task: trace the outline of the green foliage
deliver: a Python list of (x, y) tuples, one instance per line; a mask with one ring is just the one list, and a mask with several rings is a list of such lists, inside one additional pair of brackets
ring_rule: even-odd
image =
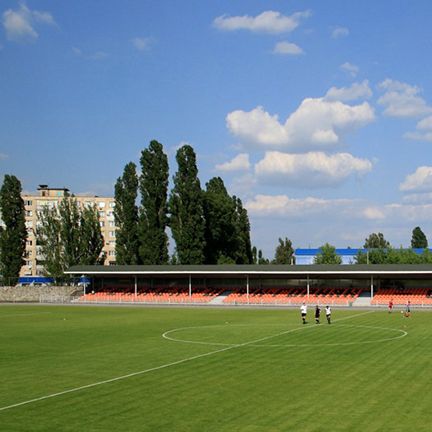
[(270, 263), (269, 259), (266, 259), (263, 255), (262, 250), (258, 250), (258, 264), (261, 265), (265, 265)]
[(25, 225), (25, 212), (24, 203), (21, 197), (21, 183), (14, 175), (5, 175), (3, 184), (0, 190), (0, 213), (5, 227), (0, 232), (0, 272), (3, 277), (9, 284), (15, 284), (19, 276), (20, 270), (24, 262), (23, 256), (24, 256), (27, 233)]
[(140, 243), (139, 250), (140, 259), (143, 264), (167, 264), (169, 259), (168, 250), (168, 238), (166, 233), (166, 229), (168, 221), (167, 214), (167, 198), (169, 173), (167, 156), (163, 151), (163, 145), (153, 139), (150, 143), (149, 148), (142, 151), (140, 162), (142, 170), (140, 180), (141, 205), (139, 219), (139, 239)]
[(176, 251), (178, 258), (180, 264), (202, 264), (205, 260), (205, 223), (203, 205), (203, 194), (198, 177), (198, 172), (195, 152), (191, 146), (185, 145), (177, 151), (176, 158), (178, 165), (178, 170), (173, 179), (174, 183), (169, 202), (170, 220), (170, 225), (173, 237), (176, 243)]
[(254, 245), (252, 248), (252, 264), (257, 264), (258, 262), (257, 249)]
[(368, 238), (366, 239), (363, 247), (366, 249), (374, 249), (387, 248), (391, 247), (390, 243), (386, 240), (385, 239), (383, 234), (379, 232), (380, 233), (374, 233), (370, 234)]
[(38, 252), (43, 258), (42, 264), (47, 275), (57, 278), (61, 277), (66, 269), (74, 265), (90, 265), (103, 263), (104, 257), (101, 253), (104, 245), (99, 223), (98, 211), (96, 207), (80, 209), (76, 200), (66, 194), (56, 209), (45, 206), (40, 215), (40, 225), (36, 231)]
[(294, 263), (294, 250), (292, 246), (292, 242), (286, 237), (283, 241), (280, 237), (278, 240), (279, 242), (275, 252), (275, 257), (273, 261), (274, 264), (290, 264)]
[(418, 226), (413, 229), (411, 243), (411, 247), (414, 248), (426, 248), (428, 247), (428, 243), (426, 235), (423, 232), (420, 227), (419, 228)]
[(115, 185), (115, 206), (114, 211), (115, 223), (117, 227), (116, 234), (116, 263), (120, 265), (132, 265), (140, 263), (139, 259), (138, 226), (138, 209), (136, 204), (138, 185), (138, 178), (136, 172), (136, 165), (130, 161), (125, 167), (122, 177), (119, 177)]
[(235, 256), (235, 262), (238, 264), (252, 264), (253, 262), (250, 234), (250, 224), (248, 216), (247, 211), (242, 205), (242, 201), (234, 196), (233, 200), (235, 204), (236, 212), (235, 224), (236, 230), (236, 234), (237, 244)]
[(320, 247), (320, 251), (315, 258), (314, 263), (317, 264), (342, 264), (342, 258), (336, 254), (336, 248), (328, 243), (325, 243), (324, 245)]
[(206, 185), (206, 190), (203, 194), (203, 205), (205, 221), (205, 264), (215, 264), (221, 261), (221, 256), (225, 259), (230, 258), (234, 263), (237, 246), (236, 208), (234, 200), (229, 195), (221, 178), (217, 177), (211, 179)]
[(427, 248), (420, 255), (411, 249), (405, 249), (401, 248), (399, 249), (387, 248), (385, 249), (372, 249), (368, 251), (359, 251), (356, 257), (356, 264), (361, 264), (432, 264), (432, 254)]

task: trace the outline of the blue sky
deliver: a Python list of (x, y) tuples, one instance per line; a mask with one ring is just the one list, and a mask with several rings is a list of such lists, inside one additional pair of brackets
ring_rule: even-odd
[(429, 56), (432, 46), (432, 2), (399, 0), (351, 2), (341, 0), (313, 1), (86, 1), (64, 2), (41, 0), (21, 2), (5, 0), (0, 5), (0, 174), (12, 173), (20, 178), (26, 191), (34, 191), (39, 183), (68, 187), (75, 193), (113, 194), (113, 185), (128, 161), (138, 162), (140, 152), (152, 138), (162, 142), (170, 158), (171, 176), (176, 171), (175, 150), (183, 143), (190, 143), (196, 150), (202, 187), (212, 176), (222, 176), (230, 192), (241, 197), (250, 214), (253, 243), (272, 258), (278, 237), (289, 237), (296, 247), (317, 247), (327, 241), (339, 247), (360, 247), (369, 233), (381, 231), (394, 246), (409, 246), (412, 229), (419, 225), (432, 240), (432, 61)]

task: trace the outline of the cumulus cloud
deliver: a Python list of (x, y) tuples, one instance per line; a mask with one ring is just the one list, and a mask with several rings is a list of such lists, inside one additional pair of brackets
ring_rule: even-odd
[(368, 80), (364, 80), (363, 82), (359, 83), (354, 83), (349, 87), (341, 87), (343, 88), (332, 87), (328, 90), (325, 96), (325, 100), (338, 100), (343, 102), (348, 101), (360, 99), (366, 99), (372, 97), (372, 90), (370, 89)]
[(432, 192), (432, 167), (428, 166), (422, 166), (418, 167), (414, 173), (408, 175), (405, 179), (400, 185), (400, 190), (406, 192)]
[(404, 135), (404, 137), (409, 139), (423, 141), (427, 141), (432, 142), (432, 115), (423, 119), (417, 123), (416, 127), (417, 131), (413, 132), (409, 132)]
[(292, 217), (296, 218), (301, 217), (307, 217), (313, 215), (321, 215), (327, 211), (335, 212), (336, 207), (353, 205), (354, 201), (347, 199), (333, 199), (331, 200), (312, 197), (308, 197), (299, 199), (295, 198), (291, 198), (286, 195), (269, 195), (259, 194), (247, 201), (244, 205), (252, 216), (267, 216)]
[(254, 32), (269, 33), (277, 34), (278, 33), (290, 32), (297, 28), (301, 20), (310, 16), (310, 11), (297, 12), (289, 16), (284, 15), (279, 12), (274, 11), (266, 11), (254, 17), (247, 15), (230, 17), (225, 15), (217, 17), (213, 23), (216, 28), (226, 31), (247, 30)]
[(284, 123), (280, 123), (277, 115), (271, 115), (260, 106), (248, 112), (240, 110), (229, 113), (226, 118), (226, 124), (231, 133), (245, 142), (265, 148), (283, 148), (293, 150), (304, 150), (329, 148), (340, 144), (341, 135), (369, 123), (374, 120), (374, 109), (366, 102), (354, 106), (346, 105), (339, 101), (329, 101), (324, 98), (306, 98), (295, 112), (290, 115)]
[(336, 39), (348, 36), (349, 34), (349, 29), (345, 27), (338, 26), (333, 29), (331, 34), (332, 38)]
[(329, 155), (322, 152), (311, 152), (304, 154), (291, 154), (273, 151), (266, 152), (264, 158), (255, 165), (255, 172), (258, 178), (266, 182), (282, 182), (289, 185), (307, 187), (327, 187), (339, 184), (350, 176), (355, 175), (364, 175), (372, 170), (372, 164), (369, 160), (357, 158), (348, 153), (340, 153)]
[(358, 66), (355, 65), (348, 62), (346, 62), (340, 66), (341, 69), (346, 72), (354, 78), (355, 77), (356, 77), (359, 71), (359, 70)]
[(140, 37), (136, 37), (131, 40), (131, 42), (135, 49), (137, 49), (139, 51), (146, 51), (150, 49), (152, 41), (152, 38), (146, 37), (147, 38)]
[(84, 53), (81, 49), (76, 47), (72, 47), (73, 52), (76, 56), (81, 57), (85, 59), (98, 61), (103, 60), (104, 60), (109, 56), (107, 52), (101, 51), (97, 51), (93, 53)]
[(362, 215), (367, 219), (372, 220), (376, 220), (385, 219), (385, 215), (383, 211), (380, 209), (376, 207), (367, 207), (362, 211)]
[(21, 3), (18, 10), (7, 9), (3, 14), (3, 25), (6, 32), (6, 35), (9, 40), (19, 42), (35, 41), (39, 36), (35, 28), (39, 24), (56, 25), (54, 18), (49, 12), (33, 11), (28, 8), (24, 3)]
[(303, 50), (298, 45), (286, 41), (282, 41), (277, 43), (276, 44), (273, 50), (274, 55), (275, 54), (286, 55), (298, 55), (303, 54)]
[(419, 87), (410, 85), (402, 82), (390, 79), (386, 79), (378, 85), (379, 89), (385, 92), (378, 100), (378, 103), (384, 107), (384, 114), (388, 116), (397, 117), (416, 117), (429, 114), (432, 112), (432, 107), (428, 106), (425, 100), (420, 96), (421, 90)]
[(249, 155), (245, 153), (241, 153), (228, 162), (216, 165), (216, 169), (220, 171), (226, 172), (237, 171), (248, 170), (250, 167)]

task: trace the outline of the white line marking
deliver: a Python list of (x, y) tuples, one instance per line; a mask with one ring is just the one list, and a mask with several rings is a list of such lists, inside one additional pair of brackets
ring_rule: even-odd
[[(218, 353), (249, 345), (285, 334), (305, 328), (315, 328), (312, 326), (305, 326), (303, 327), (297, 328), (285, 331), (275, 335), (265, 337), (247, 342), (226, 347), (206, 353), (190, 357), (163, 365), (124, 375), (78, 387), (32, 399), (2, 407), (0, 407), (0, 412), (21, 406), (52, 398), (86, 389), (114, 382), (136, 376), (163, 369), (191, 361), (197, 359), (205, 357)], [(361, 316), (366, 314), (375, 312), (374, 310), (362, 313), (353, 315), (337, 320), (340, 321)]]
[[(400, 333), (398, 336), (391, 337), (373, 340), (369, 340), (353, 342), (322, 343), (304, 344), (261, 344), (251, 343), (250, 346), (257, 347), (282, 347), (291, 348), (295, 347), (322, 346), (339, 346), (358, 345), (378, 343), (390, 341), (399, 339), (408, 335), (406, 331), (398, 329), (371, 326), (357, 325), (350, 325), (340, 324), (340, 326), (359, 328), (365, 328), (379, 330), (383, 330)], [(239, 345), (234, 343), (225, 343), (198, 341), (186, 339), (180, 339), (168, 336), (170, 334), (184, 330), (191, 329), (209, 329), (217, 327), (225, 327), (225, 325), (221, 324), (219, 325), (194, 326), (175, 329), (165, 332), (162, 336), (168, 340), (181, 343), (205, 345), (210, 346), (234, 346)], [(235, 324), (231, 327), (251, 327), (249, 324)], [(324, 324), (323, 326), (319, 326), (313, 325), (306, 328), (321, 328), (328, 327)], [(300, 327), (292, 330), (293, 331), (305, 329), (305, 327)], [(266, 324), (265, 326), (277, 326), (273, 324)], [(333, 322), (337, 322), (341, 320), (336, 320)], [(272, 338), (277, 336), (273, 335)]]
[(34, 313), (26, 313), (18, 314), (0, 314), (0, 318), (9, 317), (15, 317), (30, 316), (44, 314), (50, 314), (53, 312), (36, 312)]

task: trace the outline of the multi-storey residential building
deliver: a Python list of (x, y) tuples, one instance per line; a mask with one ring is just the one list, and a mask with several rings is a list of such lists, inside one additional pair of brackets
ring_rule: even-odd
[[(66, 188), (51, 188), (46, 185), (39, 185), (38, 194), (22, 194), (25, 206), (25, 214), (26, 226), (28, 234), (26, 243), (25, 260), (25, 264), (21, 270), (20, 276), (39, 276), (44, 274), (43, 267), (43, 258), (36, 243), (35, 231), (39, 223), (39, 215), (44, 207), (55, 208), (69, 190)], [(96, 206), (99, 213), (99, 220), (104, 241), (104, 250), (106, 257), (104, 265), (115, 265), (115, 253), (116, 229), (114, 219), (114, 209), (115, 203), (113, 197), (85, 196), (74, 196), (80, 206)]]

